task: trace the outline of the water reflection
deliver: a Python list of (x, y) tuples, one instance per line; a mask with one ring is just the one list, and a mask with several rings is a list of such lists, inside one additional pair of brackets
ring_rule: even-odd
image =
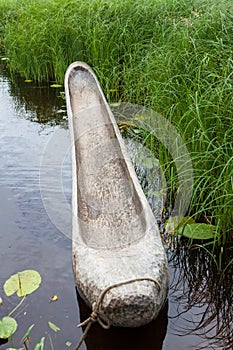
[[(52, 126), (56, 125), (60, 125), (66, 128), (68, 127), (67, 122), (65, 101), (63, 97), (63, 88), (55, 89), (57, 88), (50, 88), (51, 84), (43, 85), (39, 85), (35, 83), (26, 83), (22, 78), (18, 76), (14, 76), (13, 78), (8, 80), (9, 84), (9, 93), (12, 97), (14, 102), (15, 108), (19, 116), (21, 116), (31, 121)], [(2, 66), (2, 75), (7, 78), (9, 74), (8, 73), (7, 69)]]
[[(233, 295), (232, 291), (233, 277), (233, 268), (231, 264), (224, 273), (220, 273), (217, 268), (216, 262), (208, 251), (195, 244), (191, 250), (184, 244), (178, 243), (174, 251), (170, 253), (170, 266), (172, 271), (171, 276), (172, 278), (170, 286), (170, 298), (171, 304), (175, 305), (170, 315), (171, 323), (171, 331), (180, 336), (198, 335), (200, 341), (196, 345), (196, 349), (217, 349), (232, 350), (233, 346)], [(222, 269), (227, 266), (232, 252), (226, 248), (223, 256), (222, 265)]]
[[(145, 349), (150, 350), (161, 350), (163, 346), (163, 342), (167, 331), (168, 316), (167, 318), (168, 306), (168, 301), (164, 307), (162, 311), (156, 320), (147, 325), (143, 327), (137, 328), (128, 328), (112, 327), (106, 331), (97, 324), (93, 324), (91, 328), (85, 341), (88, 350), (120, 350), (140, 350)], [(90, 308), (88, 308), (77, 292), (77, 298), (79, 306), (80, 312), (80, 317), (81, 323), (90, 316), (91, 312)]]

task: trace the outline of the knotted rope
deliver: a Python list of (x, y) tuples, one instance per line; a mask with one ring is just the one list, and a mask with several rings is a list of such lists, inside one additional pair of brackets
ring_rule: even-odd
[(108, 291), (112, 289), (117, 287), (135, 282), (142, 281), (149, 281), (154, 282), (157, 287), (161, 290), (161, 285), (157, 280), (153, 278), (140, 277), (138, 278), (132, 279), (117, 283), (111, 285), (102, 291), (98, 298), (97, 302), (94, 302), (92, 306), (92, 312), (90, 316), (86, 320), (76, 326), (79, 328), (86, 325), (83, 335), (77, 346), (75, 350), (78, 350), (86, 338), (89, 331), (93, 323), (98, 322), (102, 328), (107, 329), (109, 329), (111, 325), (110, 320), (104, 314), (104, 318), (108, 321), (105, 323), (101, 318), (101, 305), (105, 296)]

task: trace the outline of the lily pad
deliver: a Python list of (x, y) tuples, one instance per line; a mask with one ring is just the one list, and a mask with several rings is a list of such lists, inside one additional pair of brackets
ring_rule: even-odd
[(0, 320), (0, 338), (5, 339), (9, 338), (16, 330), (17, 328), (17, 324), (16, 320), (10, 317), (7, 316)]
[(202, 223), (197, 223), (193, 224), (188, 224), (184, 225), (179, 228), (177, 233), (186, 237), (193, 239), (199, 239), (203, 240), (208, 239), (212, 239), (215, 237), (216, 233), (216, 226), (208, 224)]
[(41, 283), (41, 277), (39, 273), (37, 271), (33, 270), (25, 270), (13, 275), (5, 282), (4, 286), (4, 290), (6, 295), (9, 296), (13, 295), (16, 291), (19, 297), (25, 296), (32, 293), (33, 292), (37, 289), (38, 289)]

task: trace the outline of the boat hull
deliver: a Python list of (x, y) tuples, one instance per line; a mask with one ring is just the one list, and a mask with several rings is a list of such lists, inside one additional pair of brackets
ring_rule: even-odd
[(107, 324), (124, 327), (137, 327), (148, 323), (157, 317), (167, 297), (168, 285), (168, 273), (167, 260), (156, 221), (138, 180), (115, 120), (95, 75), (87, 64), (80, 62), (72, 63), (66, 73), (65, 82), (66, 96), (72, 152), (72, 232), (73, 262), (75, 277), (80, 294), (89, 306), (98, 305), (98, 314)]

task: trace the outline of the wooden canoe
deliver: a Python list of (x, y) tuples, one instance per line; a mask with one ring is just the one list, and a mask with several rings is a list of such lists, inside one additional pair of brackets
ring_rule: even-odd
[(77, 286), (82, 297), (89, 306), (94, 308), (94, 317), (107, 326), (137, 327), (148, 323), (157, 317), (167, 297), (168, 285), (168, 275), (167, 260), (156, 221), (140, 185), (113, 115), (94, 73), (88, 65), (82, 62), (74, 62), (68, 67), (65, 78), (66, 99), (72, 148), (72, 233), (73, 265)]

